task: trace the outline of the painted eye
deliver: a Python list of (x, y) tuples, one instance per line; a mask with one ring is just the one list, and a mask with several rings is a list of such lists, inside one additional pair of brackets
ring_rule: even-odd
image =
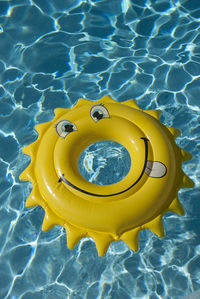
[(60, 137), (64, 138), (70, 133), (77, 130), (76, 126), (72, 123), (66, 120), (63, 120), (57, 123), (55, 128), (57, 133)]
[(105, 118), (109, 118), (110, 116), (108, 111), (106, 107), (102, 105), (96, 105), (92, 107), (90, 111), (90, 114), (92, 118), (95, 122), (97, 122), (102, 119)]

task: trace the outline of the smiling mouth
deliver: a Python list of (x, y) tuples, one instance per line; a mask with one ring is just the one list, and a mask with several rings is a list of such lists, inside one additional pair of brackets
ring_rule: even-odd
[(142, 137), (140, 138), (144, 141), (145, 151), (145, 159), (143, 168), (141, 173), (137, 180), (130, 186), (124, 190), (116, 193), (108, 194), (98, 194), (86, 191), (73, 184), (63, 176), (65, 175), (63, 173), (61, 177), (60, 176), (58, 183), (63, 182), (74, 189), (79, 191), (85, 194), (93, 196), (102, 197), (109, 197), (118, 195), (124, 193), (129, 190), (133, 187), (139, 182), (143, 175), (147, 166), (148, 156), (148, 139), (144, 137)]

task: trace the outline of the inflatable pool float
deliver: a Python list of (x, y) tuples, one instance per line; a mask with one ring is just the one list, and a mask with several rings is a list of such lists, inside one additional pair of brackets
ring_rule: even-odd
[[(138, 251), (138, 235), (141, 230), (148, 229), (160, 237), (164, 236), (162, 221), (163, 214), (168, 211), (184, 214), (183, 208), (177, 197), (178, 190), (183, 187), (187, 188), (193, 186), (193, 182), (185, 175), (182, 169), (182, 162), (191, 158), (190, 154), (177, 146), (175, 139), (179, 132), (176, 128), (166, 127), (159, 121), (159, 112), (154, 110), (141, 110), (133, 99), (120, 103), (106, 96), (95, 103), (81, 98), (73, 108), (67, 109), (59, 108), (55, 110), (55, 117), (52, 121), (35, 126), (39, 135), (37, 140), (23, 149), (24, 153), (31, 156), (31, 164), (21, 173), (20, 180), (32, 181), (33, 189), (26, 203), (27, 208), (39, 205), (45, 210), (45, 215), (42, 228), (45, 232), (57, 224), (63, 226), (67, 232), (67, 245), (71, 249), (84, 237), (91, 237), (95, 242), (100, 257), (104, 255), (112, 241), (122, 240), (134, 251)], [(119, 143), (125, 147), (131, 156), (131, 167), (125, 178), (118, 182), (110, 185), (96, 185), (83, 178), (78, 169), (78, 160), (83, 150), (91, 144), (105, 140), (111, 140)]]

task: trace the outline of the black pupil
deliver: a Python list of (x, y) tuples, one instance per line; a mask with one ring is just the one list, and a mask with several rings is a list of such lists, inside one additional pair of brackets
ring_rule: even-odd
[(73, 125), (68, 124), (64, 126), (64, 131), (67, 132), (73, 132)]
[(99, 111), (97, 111), (93, 113), (93, 117), (97, 118), (99, 120), (103, 118), (103, 114), (98, 112)]

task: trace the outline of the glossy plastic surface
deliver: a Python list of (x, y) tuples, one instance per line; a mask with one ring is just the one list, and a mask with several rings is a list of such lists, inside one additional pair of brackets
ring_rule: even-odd
[[(39, 134), (38, 139), (32, 144), (24, 148), (24, 152), (32, 157), (31, 163), (21, 176), (21, 180), (30, 180), (33, 184), (33, 190), (27, 201), (27, 206), (41, 205), (45, 210), (45, 217), (43, 225), (43, 230), (48, 230), (54, 225), (59, 224), (65, 227), (67, 231), (68, 248), (73, 248), (82, 237), (87, 236), (92, 237), (95, 241), (100, 256), (104, 255), (110, 243), (115, 240), (123, 240), (134, 250), (138, 250), (138, 235), (140, 230), (148, 228), (158, 235), (163, 236), (162, 216), (167, 210), (183, 214), (183, 209), (177, 198), (177, 193), (180, 187), (192, 187), (192, 182), (183, 172), (181, 166), (183, 160), (189, 159), (190, 155), (177, 146), (174, 140), (179, 130), (165, 127), (159, 120), (159, 113), (155, 111), (142, 111), (136, 104), (134, 100), (130, 100), (123, 103), (116, 102), (107, 96), (98, 101), (93, 102), (82, 99), (71, 109), (55, 109), (55, 119), (48, 123), (37, 125), (36, 129)], [(78, 160), (83, 150), (91, 144), (103, 140), (113, 140), (123, 145), (128, 151), (132, 160), (130, 171), (123, 180), (112, 185), (101, 186), (89, 182), (82, 177), (78, 168)]]

